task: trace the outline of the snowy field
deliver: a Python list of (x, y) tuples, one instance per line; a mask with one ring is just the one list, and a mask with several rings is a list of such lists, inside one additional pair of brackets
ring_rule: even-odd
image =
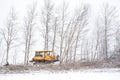
[(89, 69), (87, 70), (83, 70), (71, 71), (73, 70), (67, 71), (43, 71), (45, 70), (37, 71), (32, 71), (28, 73), (29, 72), (25, 73), (20, 73), (14, 74), (16, 73), (12, 74), (14, 73), (10, 74), (0, 74), (0, 80), (120, 80), (120, 69), (95, 69), (91, 70), (93, 69)]

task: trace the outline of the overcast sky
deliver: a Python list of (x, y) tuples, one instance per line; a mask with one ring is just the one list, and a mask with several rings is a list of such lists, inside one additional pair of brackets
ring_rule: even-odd
[[(42, 5), (44, 0), (0, 0), (0, 25), (3, 23), (10, 9), (10, 7), (15, 7), (16, 11), (20, 14), (24, 13), (26, 9), (29, 4), (33, 4), (32, 3), (37, 1), (38, 3), (38, 5)], [(79, 6), (80, 2), (89, 3), (91, 5), (92, 9), (94, 8), (96, 12), (97, 9), (98, 11), (98, 9), (102, 4), (107, 2), (107, 3), (120, 7), (120, 0), (65, 0), (65, 1), (69, 3), (69, 5), (71, 8), (72, 9), (74, 7)], [(62, 1), (64, 0), (53, 0), (52, 1), (57, 4), (58, 4)]]

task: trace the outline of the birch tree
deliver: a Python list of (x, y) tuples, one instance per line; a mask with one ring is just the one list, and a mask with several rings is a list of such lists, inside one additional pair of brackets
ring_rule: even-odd
[(36, 3), (32, 4), (28, 9), (27, 14), (24, 19), (24, 24), (23, 31), (24, 35), (25, 47), (25, 54), (24, 61), (24, 65), (28, 65), (29, 59), (30, 50), (33, 44), (33, 37), (34, 31), (36, 24), (36, 19), (37, 15), (36, 8)]
[[(62, 61), (64, 61), (62, 59), (64, 59), (62, 58), (65, 55), (63, 53), (64, 42), (65, 42), (65, 36), (69, 26), (71, 26), (68, 24), (68, 25), (66, 25), (66, 23), (72, 23), (68, 21), (68, 22), (67, 22), (67, 18), (68, 18), (68, 5), (65, 2), (64, 0), (61, 8), (61, 25), (59, 29), (59, 35), (60, 35), (60, 50), (59, 53), (60, 53), (60, 64), (62, 64)], [(67, 27), (66, 27), (67, 26)]]
[(120, 54), (120, 45), (119, 47), (120, 43), (120, 26), (118, 26), (116, 32), (115, 40), (116, 40), (115, 50), (114, 53), (116, 54)]
[(6, 21), (6, 23), (4, 27), (1, 31), (2, 36), (6, 44), (5, 49), (6, 47), (6, 65), (9, 65), (9, 55), (11, 48), (12, 45), (14, 45), (14, 42), (16, 39), (17, 34), (16, 36), (17, 33), (16, 29), (17, 25), (17, 15), (14, 9), (15, 8), (11, 8), (10, 13), (9, 11), (8, 17)]
[[(95, 23), (95, 27), (94, 30), (95, 28), (95, 33), (93, 33), (94, 37), (94, 40), (92, 41), (95, 41), (93, 52), (93, 53), (92, 57), (93, 56), (92, 58), (93, 62), (96, 58), (99, 59), (100, 59), (100, 55), (99, 54), (104, 52), (101, 51), (103, 51), (101, 46), (102, 44), (102, 29), (101, 25), (100, 20), (98, 17)], [(95, 34), (95, 35), (94, 36), (94, 34)]]
[(44, 0), (44, 7), (43, 5), (41, 12), (42, 10), (41, 15), (41, 19), (42, 23), (41, 21), (42, 27), (43, 28), (39, 30), (43, 32), (42, 33), (44, 41), (44, 50), (48, 50), (49, 48), (49, 44), (50, 40), (49, 42), (50, 36), (49, 35), (51, 34), (49, 34), (51, 30), (51, 25), (52, 23), (51, 22), (53, 11), (54, 6), (51, 1), (52, 0)]
[(77, 23), (78, 27), (76, 31), (77, 32), (76, 35), (75, 41), (74, 54), (74, 58), (73, 60), (75, 63), (76, 59), (76, 54), (79, 42), (80, 42), (81, 37), (85, 36), (86, 32), (87, 32), (87, 28), (86, 27), (88, 23), (88, 17), (89, 7), (88, 9), (89, 6), (85, 4), (79, 9), (78, 8), (77, 14), (77, 18), (76, 23), (78, 20), (78, 25)]
[(53, 29), (53, 34), (52, 47), (53, 52), (55, 47), (56, 41), (58, 30), (58, 24), (59, 20), (58, 11), (56, 9), (55, 11), (53, 23), (53, 26), (52, 31)]
[(115, 31), (114, 31), (116, 24), (115, 26), (116, 20), (116, 16), (117, 18), (116, 12), (117, 14), (116, 9), (116, 8), (107, 4), (105, 5), (104, 6), (102, 11), (104, 12), (101, 14), (101, 23), (102, 35), (101, 33), (102, 37), (102, 45), (101, 43), (102, 46), (104, 59), (107, 60), (109, 58), (109, 54), (110, 48), (111, 43), (110, 43)]

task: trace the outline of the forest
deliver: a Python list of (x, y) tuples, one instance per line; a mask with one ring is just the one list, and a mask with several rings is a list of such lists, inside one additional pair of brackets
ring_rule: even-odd
[[(59, 55), (59, 59), (60, 59), (58, 66), (64, 67), (66, 68), (70, 67), (71, 68), (77, 68), (89, 66), (90, 67), (120, 67), (120, 25), (119, 20), (120, 22), (119, 9), (115, 6), (111, 5), (108, 3), (101, 5), (99, 10), (98, 13), (94, 14), (93, 13), (90, 5), (85, 3), (81, 3), (76, 7), (72, 9), (70, 8), (68, 3), (64, 1), (61, 4), (57, 5), (52, 2), (52, 0), (44, 0), (44, 5), (43, 3), (42, 7), (38, 7), (39, 3), (35, 2), (29, 5), (26, 9), (26, 14), (21, 16), (25, 18), (19, 19), (22, 17), (17, 14), (22, 13), (20, 12), (16, 12), (15, 8), (11, 7), (8, 14), (6, 19), (0, 27), (0, 64), (1, 66), (9, 63), (11, 65), (20, 65), (29, 66), (31, 62), (29, 62), (32, 58), (34, 54), (34, 50), (36, 49), (43, 50), (51, 50), (55, 51), (55, 53)], [(37, 49), (36, 47), (37, 44)]]

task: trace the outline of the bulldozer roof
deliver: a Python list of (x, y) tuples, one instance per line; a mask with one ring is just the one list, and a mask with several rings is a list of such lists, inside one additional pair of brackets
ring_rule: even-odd
[(51, 50), (35, 50), (35, 52), (54, 52)]

